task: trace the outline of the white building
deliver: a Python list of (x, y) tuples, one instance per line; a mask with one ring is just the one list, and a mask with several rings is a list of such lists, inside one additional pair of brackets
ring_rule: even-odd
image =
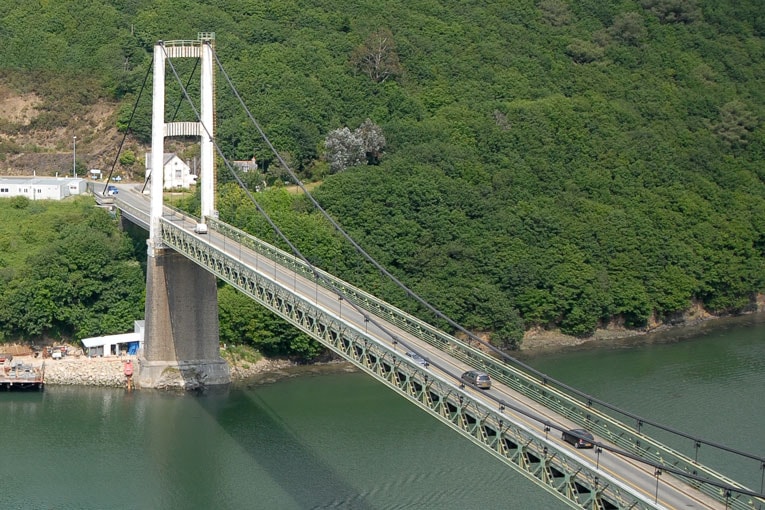
[[(174, 189), (178, 188), (187, 189), (196, 182), (198, 176), (191, 174), (190, 167), (174, 153), (165, 153), (163, 158), (164, 172), (164, 189)], [(151, 163), (151, 152), (146, 154), (145, 160), (148, 179), (151, 179), (151, 174), (152, 170)]]
[(82, 339), (83, 344), (89, 357), (98, 357), (119, 356), (124, 352), (131, 355), (136, 355), (143, 349), (145, 321), (138, 320), (134, 322), (134, 332), (130, 333), (94, 337)]
[(60, 200), (69, 196), (83, 194), (87, 188), (87, 180), (80, 178), (36, 177), (2, 177), (0, 180), (0, 198), (9, 198), (17, 196), (24, 196), (32, 200)]
[(257, 171), (259, 167), (255, 157), (250, 160), (238, 160), (232, 161), (232, 165), (236, 168), (245, 173)]

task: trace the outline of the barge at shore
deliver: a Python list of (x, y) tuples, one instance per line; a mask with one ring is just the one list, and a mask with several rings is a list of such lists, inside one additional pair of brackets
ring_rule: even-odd
[(42, 367), (36, 367), (30, 364), (18, 363), (0, 365), (0, 391), (23, 390), (37, 390), (42, 391), (44, 387), (44, 363)]

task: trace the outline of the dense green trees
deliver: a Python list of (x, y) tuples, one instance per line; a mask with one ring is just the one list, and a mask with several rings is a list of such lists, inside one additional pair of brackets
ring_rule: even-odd
[[(7, 43), (0, 48), (0, 67), (31, 72), (88, 70), (102, 93), (125, 98), (123, 124), (157, 39), (193, 39), (198, 31), (216, 31), (216, 49), (230, 76), (281, 156), (305, 178), (327, 175), (323, 142), (333, 130), (360, 125), (367, 118), (380, 128), (387, 144), (372, 166), (362, 164), (328, 177), (315, 191), (320, 201), (354, 238), (406, 284), (466, 327), (494, 333), (496, 344), (512, 344), (525, 326), (555, 327), (583, 336), (614, 316), (635, 327), (672, 317), (697, 301), (716, 313), (746, 310), (754, 294), (765, 289), (765, 89), (760, 82), (765, 70), (765, 16), (758, 1), (720, 2), (709, 0), (642, 0), (638, 2), (575, 2), (547, 0), (478, 4), (453, 1), (371, 2), (244, 1), (190, 2), (183, 0), (113, 2), (93, 1), (50, 3), (6, 2), (0, 9), (0, 31)], [(356, 256), (303, 198), (278, 190), (256, 196), (310, 260), (417, 313), (423, 313)], [(273, 184), (280, 176), (276, 160), (218, 76), (217, 121), (220, 146), (230, 159), (258, 158)], [(279, 243), (241, 192), (228, 185), (221, 187), (220, 217)], [(143, 137), (148, 133), (148, 106), (140, 105), (133, 132)], [(167, 97), (179, 97), (172, 78)], [(179, 67), (186, 78), (192, 67)], [(98, 25), (88, 17), (98, 11)]]
[(296, 328), (282, 320), (276, 315), (256, 303), (251, 299), (228, 286), (224, 286), (219, 290), (220, 326), (220, 338), (221, 342), (232, 345), (236, 345), (244, 343), (251, 345), (266, 356), (290, 356), (308, 360), (312, 359), (323, 352), (323, 348), (316, 342)]
[[(131, 330), (134, 320), (143, 318), (144, 274), (134, 255), (130, 241), (118, 231), (115, 222), (105, 211), (95, 208), (89, 199), (83, 198), (71, 203), (35, 202), (13, 199), (0, 201), (0, 240), (3, 271), (0, 289), (0, 339), (76, 339)], [(25, 258), (11, 259), (13, 252)]]

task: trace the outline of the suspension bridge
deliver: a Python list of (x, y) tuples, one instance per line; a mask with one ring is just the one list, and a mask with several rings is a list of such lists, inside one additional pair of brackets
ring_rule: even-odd
[[(223, 280), (302, 331), (526, 477), (573, 508), (604, 509), (764, 509), (765, 458), (729, 448), (637, 417), (558, 382), (485, 344), (405, 288), (408, 293), (469, 338), (458, 339), (309, 263), (286, 237), (282, 237), (293, 253), (278, 249), (216, 217), (213, 163), (215, 151), (238, 179), (214, 138), (213, 70), (215, 64), (275, 156), (300, 185), (247, 108), (214, 51), (214, 33), (201, 33), (196, 41), (159, 41), (153, 49), (152, 168), (161, 169), (166, 136), (195, 136), (201, 138), (201, 218), (196, 218), (163, 204), (162, 172), (152, 172), (147, 195), (141, 188), (126, 187), (115, 197), (96, 193), (97, 200), (119, 209), (121, 218), (149, 230), (147, 271), (146, 336), (137, 380), (141, 387), (196, 387), (229, 383), (228, 367), (219, 355), (216, 278)], [(166, 122), (164, 100), (167, 65), (195, 112), (194, 122)], [(705, 465), (723, 453), (736, 459), (756, 476), (762, 472), (759, 493)], [(177, 58), (198, 58), (201, 62), (200, 109), (195, 107), (171, 61)], [(585, 428), (595, 436), (594, 448), (580, 451), (560, 439), (563, 431)], [(490, 390), (481, 390), (459, 378), (470, 368), (488, 372), (494, 382)], [(278, 233), (282, 235), (245, 187), (245, 191)], [(661, 443), (654, 436), (672, 437), (672, 447)], [(425, 364), (412, 353), (428, 360)]]

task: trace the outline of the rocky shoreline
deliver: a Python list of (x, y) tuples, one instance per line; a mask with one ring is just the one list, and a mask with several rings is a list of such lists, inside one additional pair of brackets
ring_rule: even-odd
[(593, 334), (587, 337), (577, 337), (563, 334), (558, 331), (533, 329), (526, 332), (518, 354), (522, 357), (532, 357), (552, 352), (576, 348), (597, 348), (616, 345), (632, 345), (676, 341), (702, 333), (706, 330), (725, 326), (730, 323), (737, 322), (757, 321), (765, 317), (765, 294), (758, 294), (751, 312), (744, 313), (739, 315), (721, 316), (710, 314), (698, 302), (669, 323), (661, 322), (653, 318), (646, 327), (639, 329), (628, 329), (616, 321), (596, 330)]
[[(529, 331), (524, 339), (522, 349), (513, 355), (526, 358), (574, 348), (596, 348), (676, 341), (719, 327), (723, 328), (733, 323), (765, 321), (765, 313), (761, 312), (742, 316), (722, 318), (710, 317), (699, 317), (680, 326), (664, 326), (645, 331), (628, 330), (621, 328), (603, 329), (586, 338), (578, 338), (551, 331)], [(136, 356), (90, 358), (78, 353), (59, 360), (37, 358), (31, 355), (28, 347), (15, 346), (28, 352), (14, 354), (13, 361), (44, 369), (45, 385), (63, 385), (109, 387), (125, 387), (126, 381), (124, 370), (126, 361), (131, 361), (137, 369), (140, 365)], [(260, 384), (275, 382), (285, 378), (309, 374), (355, 371), (350, 363), (336, 360), (307, 365), (300, 365), (288, 359), (270, 359), (264, 358), (254, 363), (241, 361), (229, 364), (233, 384), (253, 383)]]
[[(31, 355), (14, 355), (13, 363), (21, 363), (42, 369), (44, 373), (44, 381), (46, 385), (79, 386), (110, 387), (126, 387), (126, 377), (124, 371), (126, 363), (130, 360), (135, 367), (139, 367), (139, 362), (136, 356), (105, 357), (90, 358), (85, 356), (68, 356), (59, 360), (35, 358)], [(292, 361), (280, 359), (262, 359), (255, 363), (230, 366), (232, 382), (249, 380), (261, 374), (277, 374), (282, 370), (296, 365)]]

